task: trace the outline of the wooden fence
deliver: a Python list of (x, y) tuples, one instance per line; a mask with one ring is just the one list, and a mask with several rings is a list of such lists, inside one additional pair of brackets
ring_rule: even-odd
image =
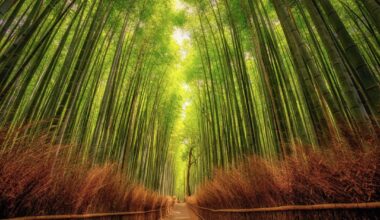
[[(109, 220), (118, 219), (129, 219), (133, 220), (146, 219), (158, 219), (155, 217), (161, 217), (166, 215), (167, 213), (168, 207), (164, 207), (162, 208), (153, 210), (143, 211), (126, 212), (106, 213), (83, 214), (77, 214), (57, 215), (35, 216), (20, 217), (14, 218), (9, 218), (9, 220), (28, 220), (49, 219), (111, 219)], [(142, 217), (137, 217), (139, 216), (144, 216)], [(145, 217), (148, 216), (150, 217)]]
[(188, 203), (189, 207), (198, 215), (200, 219), (226, 220), (235, 219), (233, 220), (248, 219), (277, 219), (281, 220), (286, 219), (380, 219), (380, 202), (373, 202), (371, 203), (356, 203), (344, 204), (345, 203), (334, 204), (301, 205), (294, 205), (274, 207), (264, 208), (236, 209), (215, 209), (203, 207)]

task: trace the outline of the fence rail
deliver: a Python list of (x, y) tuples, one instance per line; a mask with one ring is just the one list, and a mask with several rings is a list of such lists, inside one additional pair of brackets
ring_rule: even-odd
[(36, 216), (18, 217), (14, 218), (10, 218), (7, 220), (29, 220), (48, 219), (83, 219), (100, 218), (115, 217), (120, 216), (124, 216), (143, 215), (153, 213), (160, 212), (160, 214), (164, 213), (165, 211), (168, 207), (161, 207), (163, 208), (153, 210), (143, 211), (125, 212), (105, 213), (84, 214), (76, 214), (56, 215)]
[(194, 208), (217, 213), (239, 213), (262, 212), (272, 212), (295, 211), (307, 211), (328, 210), (351, 209), (380, 209), (380, 202), (373, 202), (369, 203), (345, 203), (327, 204), (305, 205), (294, 205), (274, 207), (264, 208), (237, 209), (215, 209), (198, 206), (193, 204), (187, 203), (190, 206)]

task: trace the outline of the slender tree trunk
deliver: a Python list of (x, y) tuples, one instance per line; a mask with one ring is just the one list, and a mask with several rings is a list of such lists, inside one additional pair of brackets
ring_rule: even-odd
[(380, 87), (376, 78), (370, 69), (356, 44), (353, 39), (348, 32), (342, 21), (334, 8), (329, 0), (320, 0), (319, 3), (327, 15), (329, 21), (338, 37), (339, 40), (342, 45), (348, 60), (348, 63), (351, 64), (354, 69), (357, 73), (357, 77), (359, 78), (360, 82), (364, 88), (370, 103), (370, 106), (376, 115), (380, 115), (380, 100), (379, 96), (380, 92)]
[(349, 70), (345, 66), (340, 54), (339, 53), (328, 29), (320, 13), (313, 0), (302, 0), (307, 9), (315, 25), (317, 31), (325, 47), (330, 60), (334, 68), (337, 75), (344, 94), (344, 99), (348, 106), (349, 110), (352, 114), (355, 120), (362, 124), (366, 124), (370, 123), (368, 115), (362, 102), (356, 89), (350, 76)]
[(191, 192), (190, 182), (191, 168), (193, 164), (193, 152), (194, 148), (192, 146), (189, 153), (188, 161), (187, 172), (186, 176), (187, 174), (186, 183), (186, 192), (187, 196), (191, 196), (192, 193)]
[(376, 27), (379, 32), (380, 32), (380, 3), (379, 3), (374, 0), (361, 0), (365, 7), (368, 11), (370, 15), (373, 20)]
[[(17, 5), (13, 11), (12, 9), (12, 12), (7, 18), (1, 26), (0, 24), (1, 29), (0, 34), (0, 39), (1, 41), (3, 37), (5, 37), (7, 31), (15, 20), (15, 19), (25, 2), (25, 0), (21, 0), (23, 1), (19, 1)], [(0, 17), (2, 16), (0, 11)]]
[(8, 50), (0, 57), (0, 90), (2, 90), (4, 85), (8, 79), (12, 71), (15, 67), (14, 64), (18, 62), (22, 52), (25, 48), (40, 24), (45, 19), (58, 3), (58, 1), (52, 1), (41, 13), (32, 25), (26, 29), (24, 33), (22, 33)]
[(305, 43), (300, 34), (298, 29), (290, 15), (288, 9), (283, 0), (271, 0), (274, 6), (284, 32), (291, 51), (292, 58), (297, 68), (300, 80), (303, 86), (304, 95), (306, 96), (310, 110), (313, 114), (316, 125), (316, 131), (321, 132), (318, 134), (320, 141), (324, 140), (327, 134), (326, 130), (328, 126), (327, 123), (330, 123), (328, 119), (328, 113), (322, 108), (324, 101), (320, 99), (325, 99), (333, 115), (341, 121), (345, 120), (340, 112), (339, 108), (328, 90), (321, 71), (319, 71), (313, 59), (307, 50)]
[(8, 12), (17, 1), (18, 0), (5, 0), (0, 6), (0, 18), (2, 18), (5, 14), (6, 13)]

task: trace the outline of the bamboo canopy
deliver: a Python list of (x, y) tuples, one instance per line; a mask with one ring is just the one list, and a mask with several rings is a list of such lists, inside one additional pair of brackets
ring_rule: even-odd
[(0, 0), (0, 128), (6, 131), (7, 144), (0, 148), (2, 152), (13, 148), (15, 140), (22, 138), (34, 139), (45, 134), (53, 146), (70, 146), (67, 164), (74, 160), (94, 165), (112, 163), (129, 178), (163, 194), (191, 194), (196, 186), (212, 176), (214, 168), (232, 166), (252, 153), (270, 161), (296, 153), (298, 147), (317, 149), (327, 145), (334, 138), (344, 141), (346, 132), (357, 138), (376, 134), (380, 112), (380, 3), (376, 0), (349, 0), (345, 1), (325, 0), (156, 0), (74, 0), (66, 1)]

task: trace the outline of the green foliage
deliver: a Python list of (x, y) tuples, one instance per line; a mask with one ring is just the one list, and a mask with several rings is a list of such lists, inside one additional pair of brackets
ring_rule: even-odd
[[(378, 3), (368, 0), (359, 1), (273, 0), (195, 0), (177, 1), (121, 0), (61, 1), (2, 0), (0, 4), (0, 128), (31, 139), (46, 132), (53, 144), (71, 144), (70, 158), (94, 164), (116, 162), (119, 170), (148, 187), (166, 194), (173, 194), (175, 190), (183, 197), (186, 183), (193, 192), (195, 186), (211, 176), (214, 168), (232, 166), (250, 154), (256, 154), (268, 160), (280, 158), (293, 154), (296, 146), (303, 145), (317, 148), (335, 138), (344, 141), (344, 127), (358, 139), (364, 133), (373, 134), (379, 123), (372, 121), (380, 115), (380, 73), (379, 68), (380, 56)], [(13, 148), (11, 138), (3, 149)], [(196, 160), (190, 169), (189, 158)], [(177, 40), (172, 34), (178, 32)]]
[(173, 22), (174, 26), (181, 27), (182, 27), (186, 24), (187, 20), (186, 12), (182, 10), (183, 11), (180, 11), (174, 14), (173, 18)]

